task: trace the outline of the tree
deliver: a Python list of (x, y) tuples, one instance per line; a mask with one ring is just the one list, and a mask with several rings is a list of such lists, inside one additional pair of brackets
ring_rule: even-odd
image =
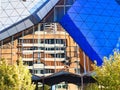
[(31, 83), (31, 75), (27, 67), (23, 65), (22, 59), (21, 61), (20, 59), (18, 64), (10, 65), (6, 62), (6, 60), (2, 58), (1, 60), (0, 58), (0, 90), (33, 90), (35, 89), (35, 85)]
[(104, 60), (104, 62), (102, 66), (97, 66), (95, 63), (93, 66), (95, 74), (93, 76), (94, 80), (95, 78), (98, 83), (100, 88), (102, 88), (102, 90), (120, 90), (120, 53), (119, 52), (115, 52), (113, 56), (112, 54), (109, 58), (105, 57)]

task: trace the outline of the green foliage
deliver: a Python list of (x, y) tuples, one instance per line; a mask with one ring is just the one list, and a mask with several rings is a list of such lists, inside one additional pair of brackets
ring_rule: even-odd
[(91, 83), (87, 84), (84, 88), (84, 90), (101, 90), (97, 87), (99, 86), (95, 83)]
[(31, 84), (31, 75), (27, 67), (23, 65), (22, 60), (21, 61), (20, 59), (18, 64), (10, 65), (8, 65), (5, 60), (6, 59), (0, 59), (0, 90), (33, 90), (35, 89), (35, 85)]
[(102, 90), (120, 90), (120, 53), (116, 52), (115, 51), (114, 55), (111, 55), (110, 58), (106, 58), (105, 56), (104, 61), (104, 62), (102, 66), (98, 67), (100, 66), (94, 65), (93, 66), (95, 72), (95, 75), (92, 77), (96, 79), (98, 83), (100, 88), (102, 88)]
[[(44, 85), (44, 90), (50, 90), (50, 86), (46, 85)], [(43, 90), (43, 87), (39, 87), (38, 90)]]

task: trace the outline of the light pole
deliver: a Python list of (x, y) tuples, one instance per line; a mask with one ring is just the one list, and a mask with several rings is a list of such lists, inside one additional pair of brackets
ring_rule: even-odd
[(85, 76), (81, 75), (81, 90), (83, 90), (83, 77)]
[(80, 68), (79, 70), (80, 66), (79, 68), (80, 62), (81, 61), (77, 60), (71, 63), (76, 63), (77, 64), (76, 67), (77, 65), (76, 73), (79, 74), (80, 74)]

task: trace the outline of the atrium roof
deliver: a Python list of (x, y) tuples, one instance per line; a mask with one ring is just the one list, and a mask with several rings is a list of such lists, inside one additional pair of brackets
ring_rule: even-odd
[(2, 40), (11, 36), (34, 25), (41, 21), (55, 5), (56, 5), (58, 1), (61, 1), (59, 0), (25, 0), (27, 1), (19, 0), (2, 0), (1, 2), (0, 15), (1, 13), (0, 18), (0, 40)]

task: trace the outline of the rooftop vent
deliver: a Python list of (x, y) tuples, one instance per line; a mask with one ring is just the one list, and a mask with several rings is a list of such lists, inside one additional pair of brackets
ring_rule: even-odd
[(21, 0), (25, 2), (27, 1), (25, 0)]

